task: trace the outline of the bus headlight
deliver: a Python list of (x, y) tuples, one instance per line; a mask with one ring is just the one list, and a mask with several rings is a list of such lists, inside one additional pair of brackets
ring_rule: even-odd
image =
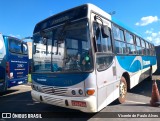
[(74, 90), (71, 91), (72, 95), (76, 95), (76, 91)]
[(32, 84), (31, 86), (34, 91), (35, 89), (35, 85)]
[(79, 94), (82, 95), (83, 93), (83, 92), (80, 88), (79, 90)]
[(39, 91), (39, 87), (38, 86), (34, 86), (36, 87), (36, 91)]

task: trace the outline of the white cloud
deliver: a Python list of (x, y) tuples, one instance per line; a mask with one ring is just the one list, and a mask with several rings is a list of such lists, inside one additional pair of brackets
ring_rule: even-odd
[(147, 35), (146, 39), (150, 41), (156, 45), (156, 46), (159, 45), (160, 45), (160, 31), (156, 32), (153, 32), (153, 28), (152, 30), (148, 30), (144, 33), (146, 34), (147, 34)]
[(150, 41), (152, 41), (152, 37), (147, 37), (146, 39)]
[(160, 38), (155, 38), (155, 39), (154, 42), (155, 40), (155, 45), (160, 45)]
[(140, 21), (135, 24), (135, 25), (140, 26), (145, 26), (154, 22), (157, 22), (159, 20), (157, 16), (145, 16), (147, 17), (142, 17)]
[(149, 34), (153, 33), (151, 32), (153, 31), (148, 30), (144, 33)]
[(152, 35), (151, 33), (152, 37), (156, 37), (157, 35), (157, 33), (152, 33)]

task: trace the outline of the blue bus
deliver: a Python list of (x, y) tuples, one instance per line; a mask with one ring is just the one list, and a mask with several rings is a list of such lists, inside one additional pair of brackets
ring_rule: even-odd
[(32, 74), (32, 89), (31, 94), (33, 99), (40, 102), (63, 107), (79, 110), (85, 112), (98, 112), (116, 99), (121, 103), (125, 102), (126, 98), (127, 90), (132, 88), (148, 77), (151, 77), (157, 68), (157, 64), (156, 59), (154, 45), (140, 36), (135, 32), (116, 20), (109, 14), (92, 4), (86, 4), (65, 11), (52, 16), (36, 24), (33, 34), (33, 51)]
[(3, 35), (0, 33), (0, 92), (6, 91), (8, 87), (9, 88), (20, 84), (23, 84), (27, 82), (28, 70), (28, 48), (26, 43), (14, 37), (7, 36)]

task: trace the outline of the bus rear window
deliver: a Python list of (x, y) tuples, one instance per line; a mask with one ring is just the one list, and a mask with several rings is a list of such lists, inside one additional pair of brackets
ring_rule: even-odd
[(21, 42), (15, 39), (11, 38), (9, 40), (9, 48), (10, 52), (17, 53), (22, 53), (21, 46)]
[(27, 44), (24, 44), (23, 42), (23, 54), (27, 55), (28, 53), (28, 48)]

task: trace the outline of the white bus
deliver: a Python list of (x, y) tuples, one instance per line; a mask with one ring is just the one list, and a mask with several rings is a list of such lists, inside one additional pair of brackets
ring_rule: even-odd
[[(36, 24), (33, 34), (33, 42), (34, 46), (33, 51), (32, 80), (33, 81), (31, 94), (33, 99), (37, 101), (53, 105), (74, 109), (86, 112), (98, 112), (116, 99), (121, 103), (125, 102), (127, 91), (127, 89), (131, 89), (147, 77), (151, 77), (153, 72), (157, 69), (154, 45), (147, 41), (133, 31), (120, 24), (110, 15), (99, 8), (92, 4), (86, 4), (81, 6), (73, 8), (52, 16)], [(40, 51), (45, 51), (44, 55), (39, 54)]]

